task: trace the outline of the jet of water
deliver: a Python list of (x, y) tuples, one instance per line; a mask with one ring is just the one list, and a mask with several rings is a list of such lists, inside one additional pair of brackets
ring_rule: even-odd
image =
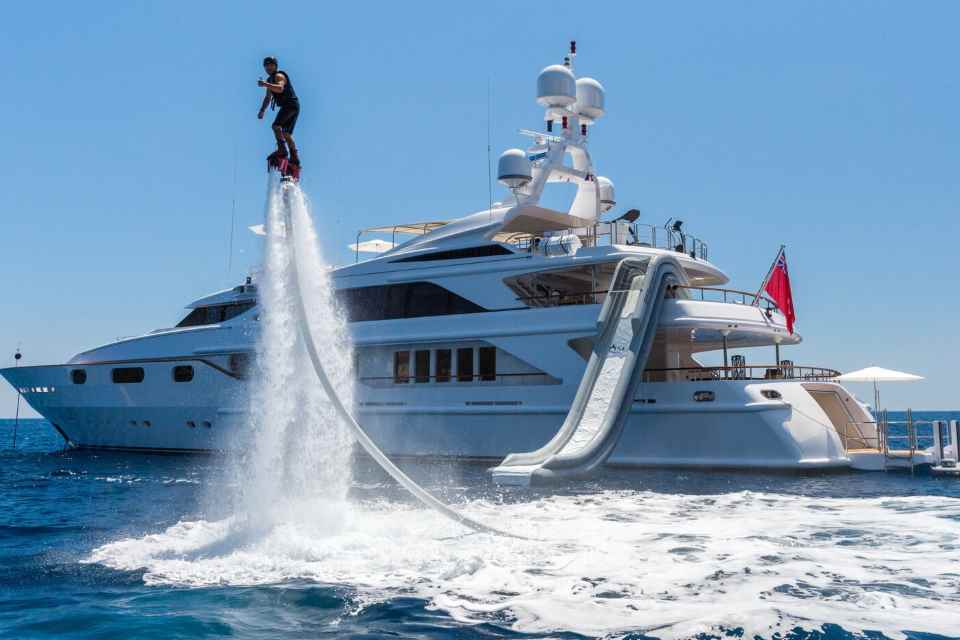
[[(312, 309), (311, 330), (323, 359), (337, 376), (333, 382), (339, 397), (350, 405), (353, 397), (351, 348), (344, 318), (334, 296), (330, 273), (322, 257), (306, 199), (284, 199), (280, 182), (272, 175), (266, 205), (266, 239), (263, 271), (258, 284), (260, 311), (260, 331), (250, 388), (247, 427), (235, 464), (235, 481), (240, 488), (239, 512), (263, 525), (314, 512), (318, 504), (344, 506), (350, 479), (351, 438), (336, 415), (323, 389), (316, 383), (300, 338), (294, 297), (304, 295), (304, 303)], [(291, 204), (299, 208), (298, 217), (304, 224), (299, 261), (308, 277), (299, 288), (292, 279), (293, 255), (288, 245), (284, 208)]]

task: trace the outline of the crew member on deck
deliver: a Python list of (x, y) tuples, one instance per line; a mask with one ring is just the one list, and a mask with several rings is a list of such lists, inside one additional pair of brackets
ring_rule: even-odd
[(266, 87), (266, 94), (262, 102), (257, 118), (262, 120), (268, 105), (279, 110), (272, 125), (277, 144), (277, 151), (270, 155), (269, 159), (276, 160), (288, 157), (287, 147), (289, 147), (289, 162), (299, 168), (300, 162), (297, 149), (292, 135), (299, 115), (300, 107), (299, 101), (291, 81), (287, 73), (278, 69), (278, 60), (274, 57), (266, 57), (263, 61), (263, 67), (268, 76), (266, 82), (262, 79), (258, 80), (258, 86)]

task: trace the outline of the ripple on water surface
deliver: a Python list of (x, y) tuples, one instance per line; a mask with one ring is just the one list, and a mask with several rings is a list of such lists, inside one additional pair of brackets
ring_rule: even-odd
[(502, 539), (471, 533), (410, 503), (377, 472), (356, 464), (350, 501), (305, 500), (278, 504), (255, 515), (222, 517), (201, 498), (221, 491), (220, 458), (53, 453), (53, 437), (1, 454), (0, 481), (17, 481), (17, 490), (0, 495), (4, 516), (0, 533), (0, 637), (298, 637), (389, 634), (451, 637), (570, 632), (593, 635), (639, 632), (666, 638), (735, 630), (745, 636), (790, 637), (796, 627), (831, 637), (871, 631), (898, 638), (913, 630), (956, 638), (960, 593), (960, 490), (957, 483), (891, 474), (812, 476), (654, 471), (616, 474), (581, 485), (501, 494), (489, 488), (482, 468), (430, 465), (408, 467), (436, 490), (447, 488), (473, 517), (544, 539), (540, 542)]

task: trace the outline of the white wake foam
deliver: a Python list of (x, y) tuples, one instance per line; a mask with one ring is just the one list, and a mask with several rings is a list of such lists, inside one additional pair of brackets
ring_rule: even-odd
[(461, 528), (433, 512), (386, 504), (364, 509), (343, 505), (339, 528), (331, 528), (310, 514), (294, 513), (249, 537), (231, 535), (231, 522), (182, 522), (157, 535), (117, 542), (98, 548), (89, 559), (119, 569), (146, 568), (145, 581), (150, 584), (199, 585), (245, 585), (307, 580), (353, 586), (361, 600), (372, 602), (399, 596), (419, 596), (459, 621), (504, 624), (522, 632), (574, 631), (595, 635), (643, 629), (660, 638), (685, 637), (703, 631), (742, 627), (748, 635), (768, 636), (800, 626), (812, 630), (829, 621), (849, 631), (878, 630), (897, 638), (907, 629), (955, 635), (960, 594), (960, 501), (948, 498), (825, 499), (744, 492), (715, 496), (683, 496), (645, 492), (609, 491), (587, 496), (558, 496), (508, 506), (477, 502), (462, 507), (471, 516), (493, 522), (526, 522), (530, 533), (553, 540), (546, 542), (511, 540), (480, 534), (464, 536)]

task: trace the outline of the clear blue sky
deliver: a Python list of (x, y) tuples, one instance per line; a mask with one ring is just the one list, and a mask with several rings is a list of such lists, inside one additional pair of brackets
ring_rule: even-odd
[[(0, 53), (6, 65), (5, 97), (0, 102), (2, 136), (0, 350), (5, 365), (21, 343), (27, 364), (60, 363), (83, 348), (174, 323), (187, 301), (238, 282), (258, 259), (259, 243), (245, 228), (261, 220), (265, 181), (263, 159), (272, 146), (269, 126), (255, 118), (262, 92), (255, 85), (263, 55), (276, 54), (294, 82), (304, 106), (296, 133), (328, 254), (343, 263), (357, 227), (454, 216), (482, 208), (487, 202), (486, 136), (488, 80), (493, 87), (493, 153), (523, 143), (515, 129), (539, 126), (542, 113), (533, 100), (536, 73), (561, 59), (570, 37), (579, 40), (578, 72), (598, 77), (607, 87), (608, 114), (591, 136), (599, 171), (615, 180), (620, 208), (639, 207), (651, 223), (679, 216), (693, 233), (710, 241), (711, 255), (739, 288), (756, 288), (779, 244), (787, 243), (802, 345), (785, 352), (797, 362), (849, 369), (875, 364), (928, 375), (926, 383), (884, 387), (890, 408), (960, 408), (960, 386), (957, 382), (960, 242), (960, 38), (960, 2), (874, 2), (484, 3), (9, 3), (0, 22)], [(237, 200), (233, 268), (227, 270), (231, 208)], [(0, 394), (0, 415), (13, 415), (14, 394), (5, 383)]]

